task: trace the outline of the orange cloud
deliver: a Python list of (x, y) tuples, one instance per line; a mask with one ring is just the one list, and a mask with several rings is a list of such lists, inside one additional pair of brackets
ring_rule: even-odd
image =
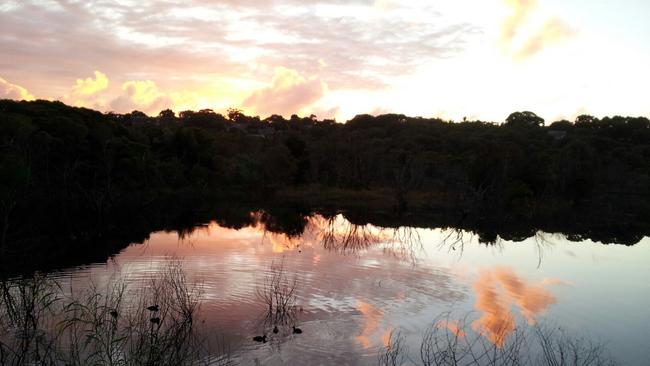
[(555, 297), (546, 289), (541, 285), (528, 285), (516, 276), (516, 274), (509, 268), (498, 268), (494, 271), (497, 279), (506, 291), (510, 299), (514, 299), (520, 310), (527, 319), (530, 325), (535, 323), (534, 317), (545, 312), (550, 305), (556, 303)]
[(385, 330), (381, 337), (381, 340), (384, 347), (389, 348), (391, 345), (391, 337), (393, 333), (393, 329), (389, 328)]
[(466, 334), (463, 329), (463, 327), (458, 320), (451, 321), (447, 320), (441, 320), (436, 323), (436, 327), (440, 328), (444, 328), (448, 329), (451, 333), (460, 338), (465, 338)]
[(511, 15), (503, 21), (501, 29), (501, 41), (505, 44), (509, 44), (515, 37), (519, 28), (524, 24), (529, 15), (530, 15), (537, 5), (537, 0), (505, 0), (507, 5), (509, 6), (512, 11)]
[(273, 253), (282, 253), (286, 251), (292, 251), (302, 246), (305, 247), (305, 242), (302, 236), (298, 237), (290, 237), (284, 234), (274, 233), (268, 231), (264, 233), (265, 237), (269, 240)]
[(571, 28), (572, 27), (559, 18), (551, 18), (543, 25), (541, 29), (527, 40), (521, 48), (520, 50), (515, 53), (515, 58), (527, 58), (533, 56), (541, 51), (547, 46), (558, 43), (570, 38), (575, 34), (575, 30)]
[(544, 278), (542, 281), (542, 285), (547, 286), (573, 286), (573, 283), (569, 281), (565, 281), (560, 279), (552, 278)]
[(20, 86), (10, 83), (4, 79), (0, 77), (0, 99), (26, 100), (33, 100), (36, 98), (31, 94), (24, 88)]
[(528, 284), (517, 276), (512, 269), (505, 267), (499, 267), (493, 270), (482, 270), (474, 286), (476, 293), (476, 301), (475, 308), (484, 314), (472, 324), (473, 329), (482, 333), (492, 342), (499, 347), (503, 346), (508, 336), (516, 328), (515, 318), (511, 308), (514, 303), (527, 320), (529, 324), (535, 324), (535, 317), (545, 312), (549, 306), (557, 302), (555, 296), (540, 284)]
[(478, 281), (473, 285), (477, 294), (475, 308), (484, 314), (478, 319), (472, 323), (472, 328), (480, 332), (485, 334), (490, 341), (500, 347), (504, 345), (507, 335), (514, 331), (515, 325), (514, 317), (509, 308), (506, 299), (500, 297), (496, 287), (496, 282), (492, 272), (486, 271), (480, 274)]
[(276, 68), (270, 86), (254, 92), (244, 100), (243, 106), (252, 109), (258, 114), (265, 116), (275, 114), (290, 115), (296, 113), (296, 114), (311, 106), (325, 95), (327, 91), (327, 84), (316, 77), (306, 78), (295, 70), (290, 69), (283, 67)]
[[(360, 335), (356, 336), (356, 340), (365, 348), (371, 348), (372, 343), (370, 338), (374, 335), (378, 328), (379, 322), (383, 315), (382, 311), (372, 305), (359, 300), (357, 303), (357, 310), (363, 315), (364, 325)], [(381, 340), (385, 342), (387, 340), (383, 339)]]

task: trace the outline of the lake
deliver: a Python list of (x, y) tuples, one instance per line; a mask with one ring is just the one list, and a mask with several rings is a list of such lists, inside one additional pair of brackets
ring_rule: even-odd
[[(304, 233), (289, 235), (272, 231), (261, 222), (235, 230), (210, 222), (184, 232), (153, 232), (145, 242), (130, 245), (104, 262), (61, 269), (48, 273), (67, 293), (81, 292), (92, 282), (100, 290), (119, 278), (134, 292), (158, 277), (170, 263), (180, 263), (188, 280), (197, 286), (200, 296), (197, 318), (205, 333), (218, 340), (220, 349), (227, 349), (233, 362), (243, 365), (376, 365), (387, 350), (395, 349), (394, 340), (399, 339), (402, 360), (420, 364), (422, 339), (434, 329), (443, 330), (465, 340), (478, 336), (482, 343), (503, 347), (509, 337), (526, 331), (530, 341), (540, 328), (591, 344), (598, 344), (614, 359), (625, 365), (647, 365), (650, 355), (650, 241), (647, 236), (633, 246), (567, 240), (564, 235), (539, 232), (534, 236), (519, 242), (497, 239), (494, 243), (485, 244), (470, 232), (452, 229), (382, 228), (371, 225), (353, 225), (341, 215), (326, 217), (316, 215), (308, 217)], [(291, 291), (286, 316), (269, 315), (265, 294), (273, 280)], [(266, 335), (266, 342), (255, 342), (252, 337)], [(299, 335), (294, 332), (294, 326), (303, 331)]]

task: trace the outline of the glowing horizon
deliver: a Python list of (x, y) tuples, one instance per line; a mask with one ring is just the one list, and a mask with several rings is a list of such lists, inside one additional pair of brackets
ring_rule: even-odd
[(0, 98), (24, 100), (38, 99), (59, 100), (68, 104), (121, 113), (139, 110), (151, 115), (168, 108), (177, 111), (209, 108), (222, 113), (229, 108), (238, 108), (251, 115), (294, 114), (346, 120), (360, 113), (393, 113), (458, 120), (462, 118), (501, 121), (513, 110), (531, 110), (549, 121), (575, 118), (578, 114), (650, 116), (643, 88), (650, 83), (650, 43), (650, 26), (643, 17), (650, 9), (650, 4), (639, 0), (592, 2), (581, 0), (566, 2), (558, 0), (463, 0), (434, 4), (428, 1), (368, 0), (343, 1), (251, 0), (137, 2), (129, 0), (119, 2), (58, 0), (8, 1), (0, 5)]

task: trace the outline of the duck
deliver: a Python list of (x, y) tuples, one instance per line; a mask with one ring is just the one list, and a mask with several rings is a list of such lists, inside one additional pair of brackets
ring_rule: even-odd
[(153, 305), (146, 308), (146, 309), (150, 311), (155, 312), (159, 311), (159, 305)]
[(299, 328), (294, 327), (296, 326), (291, 327), (293, 328), (293, 334), (302, 334), (302, 330)]
[(274, 334), (277, 334), (279, 331), (278, 327), (276, 326), (278, 325), (274, 326), (273, 331)]
[(267, 342), (267, 338), (265, 333), (263, 336), (257, 336), (253, 337), (253, 340), (257, 342), (265, 343)]

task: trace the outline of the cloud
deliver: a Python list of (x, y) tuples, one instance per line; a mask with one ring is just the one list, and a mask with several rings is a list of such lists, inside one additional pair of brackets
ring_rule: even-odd
[(500, 347), (504, 345), (506, 337), (515, 329), (515, 321), (513, 315), (508, 308), (507, 303), (500, 295), (497, 289), (493, 274), (488, 271), (481, 273), (478, 281), (474, 285), (476, 293), (476, 309), (484, 313), (479, 319), (473, 322), (472, 327), (476, 330), (482, 332), (491, 342)]
[(72, 88), (72, 93), (81, 96), (89, 96), (106, 89), (108, 86), (108, 79), (105, 74), (99, 71), (94, 71), (95, 79), (89, 77), (85, 79), (76, 79), (76, 85)]
[(512, 269), (505, 267), (498, 267), (494, 269), (482, 271), (474, 285), (476, 293), (476, 309), (482, 313), (481, 317), (472, 323), (472, 327), (476, 330), (482, 332), (491, 342), (500, 347), (504, 344), (508, 336), (516, 327), (515, 316), (510, 308), (512, 304), (516, 304), (521, 313), (527, 320), (529, 324), (535, 324), (535, 317), (545, 312), (551, 304), (556, 303), (556, 297), (549, 291), (543, 287), (544, 283), (540, 284), (529, 284), (517, 276)]
[(20, 86), (10, 83), (4, 79), (0, 77), (0, 99), (26, 100), (33, 100), (36, 98), (31, 94), (24, 88)]
[(284, 66), (305, 75), (318, 75), (332, 88), (379, 88), (385, 85), (384, 78), (413, 72), (414, 67), (435, 59), (455, 54), (462, 49), (465, 39), (471, 35), (473, 28), (459, 19), (444, 19), (430, 3), (425, 1), (410, 2), (362, 0), (347, 1), (299, 0), (270, 1), (252, 0), (209, 1), (205, 0), (167, 0), (163, 2), (113, 2), (100, 0), (43, 2), (39, 0), (24, 0), (0, 9), (0, 47), (3, 51), (0, 66), (4, 76), (27, 86), (37, 95), (53, 97), (70, 93), (66, 87), (71, 79), (99, 70), (119, 80), (154, 80), (167, 89), (178, 89), (223, 77), (236, 75), (239, 80), (258, 81), (268, 76), (263, 69)]
[(463, 330), (464, 326), (459, 320), (451, 320), (445, 319), (447, 320), (441, 320), (437, 322), (435, 326), (439, 328), (444, 328), (448, 329), (451, 333), (460, 338), (464, 338), (466, 335), (465, 331)]
[(537, 0), (504, 0), (513, 13), (503, 21), (501, 29), (501, 41), (508, 46), (516, 36), (519, 29), (525, 22), (529, 16), (537, 6)]
[(528, 284), (518, 277), (510, 268), (501, 267), (494, 270), (497, 279), (506, 292), (509, 298), (515, 301), (521, 312), (526, 318), (529, 324), (535, 324), (535, 316), (545, 312), (548, 307), (556, 302), (556, 299), (551, 292), (546, 289), (541, 285)]
[(363, 327), (360, 334), (355, 337), (355, 338), (363, 347), (367, 349), (371, 347), (373, 343), (371, 339), (379, 329), (379, 324), (384, 314), (383, 311), (368, 303), (358, 300), (356, 309), (363, 315)]
[(282, 67), (276, 69), (270, 86), (254, 92), (244, 100), (243, 105), (244, 107), (253, 109), (256, 113), (266, 116), (273, 114), (278, 114), (289, 115), (297, 113), (317, 102), (327, 92), (327, 84), (318, 78), (314, 77), (306, 78), (294, 70)]
[(537, 0), (505, 0), (506, 4), (511, 10), (511, 15), (504, 19), (501, 25), (501, 46), (515, 59), (524, 59), (529, 58), (539, 53), (547, 47), (561, 42), (572, 37), (576, 32), (568, 23), (557, 17), (553, 17), (546, 19), (542, 25), (534, 32), (527, 31), (520, 35), (522, 28), (531, 29), (529, 19), (532, 18), (537, 6)]
[(525, 41), (524, 45), (515, 54), (515, 58), (527, 58), (537, 54), (550, 45), (556, 44), (572, 37), (576, 32), (569, 24), (558, 18), (550, 18), (538, 31)]
[(109, 78), (104, 72), (95, 71), (93, 77), (78, 78), (75, 84), (62, 96), (57, 98), (71, 105), (121, 113), (126, 113), (136, 110), (152, 115), (157, 115), (162, 109), (173, 108), (179, 111), (190, 109), (194, 110), (208, 108), (224, 111), (229, 107), (239, 105), (245, 96), (235, 84), (216, 79), (205, 85), (195, 88), (191, 91), (179, 88), (161, 88), (158, 83), (149, 79), (126, 80), (120, 84), (114, 82), (110, 83)]
[(396, 1), (392, 0), (375, 0), (374, 3), (375, 8), (376, 8), (382, 11), (389, 11), (394, 10), (399, 8), (399, 4)]
[(67, 103), (75, 106), (99, 109), (104, 109), (106, 106), (106, 95), (105, 95), (109, 85), (108, 77), (102, 72), (95, 70), (94, 73), (94, 77), (80, 78), (76, 79), (76, 83), (72, 87), (69, 92), (62, 96), (61, 100)]
[(173, 105), (173, 101), (171, 97), (159, 90), (156, 83), (150, 80), (136, 80), (134, 81), (128, 81), (122, 84), (122, 88), (123, 94), (114, 99), (110, 103), (110, 108), (115, 111), (121, 113), (138, 110), (148, 114), (155, 114), (164, 109), (169, 108)]
[(542, 281), (542, 285), (547, 286), (573, 286), (574, 284), (573, 282), (569, 281), (565, 281), (560, 279), (554, 278), (544, 278)]

